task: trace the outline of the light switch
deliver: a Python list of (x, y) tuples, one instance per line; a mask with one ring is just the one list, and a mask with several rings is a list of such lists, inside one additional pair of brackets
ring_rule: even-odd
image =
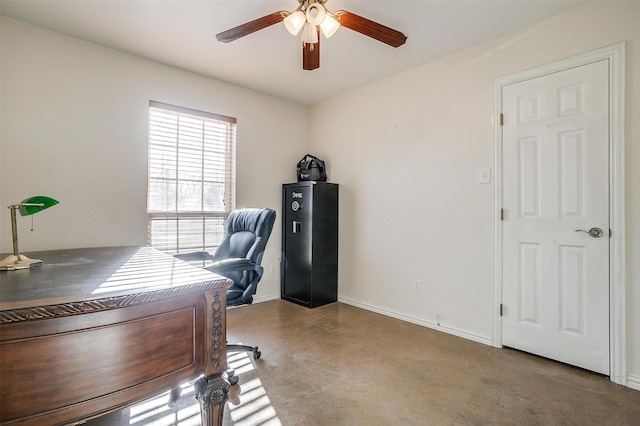
[(483, 184), (487, 184), (491, 183), (491, 171), (490, 167), (485, 169), (481, 169), (480, 174), (480, 183)]

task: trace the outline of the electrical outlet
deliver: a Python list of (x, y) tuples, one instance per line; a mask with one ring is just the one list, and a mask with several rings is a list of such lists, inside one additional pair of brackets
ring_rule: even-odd
[(420, 279), (414, 279), (414, 291), (417, 292), (421, 292), (421, 289), (422, 283)]

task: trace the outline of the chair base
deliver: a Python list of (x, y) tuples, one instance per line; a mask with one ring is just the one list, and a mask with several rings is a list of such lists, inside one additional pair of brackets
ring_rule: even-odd
[(228, 353), (231, 352), (252, 352), (253, 354), (253, 358), (255, 359), (259, 359), (261, 355), (261, 353), (259, 350), (258, 346), (253, 346), (238, 344), (227, 344), (226, 348)]
[[(253, 352), (253, 359), (260, 359), (261, 353), (258, 346), (254, 346), (238, 344), (227, 344), (227, 353), (232, 352)], [(227, 379), (232, 386), (238, 383), (238, 376), (235, 375), (235, 371), (232, 369), (227, 369), (226, 372)]]
[(225, 372), (225, 376), (230, 385), (235, 385), (239, 382), (239, 377), (235, 375), (235, 370), (233, 369), (228, 368)]

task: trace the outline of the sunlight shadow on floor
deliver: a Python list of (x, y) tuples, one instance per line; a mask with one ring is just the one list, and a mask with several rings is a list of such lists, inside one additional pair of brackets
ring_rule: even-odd
[[(240, 379), (240, 384), (231, 387), (224, 421), (224, 425), (243, 426), (283, 426), (280, 421), (263, 385), (259, 378), (248, 379), (243, 383), (243, 375), (255, 370), (255, 362), (250, 353), (244, 352), (228, 353), (228, 365)], [(122, 411), (118, 414), (113, 413), (99, 420), (98, 425), (139, 426), (201, 426), (200, 407), (195, 395), (195, 391), (192, 383), (182, 384), (180, 398), (170, 403), (170, 392), (166, 392)]]
[[(275, 426), (281, 426), (282, 424), (278, 418), (276, 412), (269, 399), (260, 379), (257, 378), (244, 383), (239, 384), (241, 393), (235, 397), (230, 396), (230, 402), (228, 405), (231, 423), (235, 426), (260, 426), (264, 425)], [(253, 361), (248, 352), (237, 352), (239, 353), (228, 354), (228, 361), (229, 367), (235, 370), (235, 374), (240, 377), (243, 374), (251, 371), (255, 369)]]
[(195, 397), (195, 392), (192, 384), (188, 384), (181, 385), (182, 391), (181, 398), (174, 403), (169, 403), (169, 393), (167, 392), (129, 408), (129, 425), (138, 426), (200, 426), (200, 411), (199, 404)]
[(229, 405), (231, 420), (233, 425), (242, 426), (275, 425), (282, 425), (270, 401), (260, 379), (254, 379), (241, 385), (242, 392), (239, 396), (239, 403), (236, 405)]

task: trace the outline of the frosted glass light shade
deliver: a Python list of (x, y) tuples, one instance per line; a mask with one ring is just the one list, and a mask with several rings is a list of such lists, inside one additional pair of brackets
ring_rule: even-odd
[(326, 38), (329, 38), (339, 29), (340, 25), (339, 23), (331, 14), (327, 13), (324, 20), (320, 25), (321, 30)]
[(313, 44), (318, 43), (318, 31), (316, 26), (308, 23), (307, 22), (304, 26), (302, 34), (302, 39), (304, 43), (309, 43)]
[(314, 26), (320, 25), (324, 21), (326, 14), (326, 9), (321, 4), (317, 3), (313, 3), (307, 8), (306, 13), (306, 18), (308, 23)]
[(297, 35), (304, 25), (306, 18), (304, 12), (297, 10), (286, 17), (283, 22), (287, 30), (293, 35)]

